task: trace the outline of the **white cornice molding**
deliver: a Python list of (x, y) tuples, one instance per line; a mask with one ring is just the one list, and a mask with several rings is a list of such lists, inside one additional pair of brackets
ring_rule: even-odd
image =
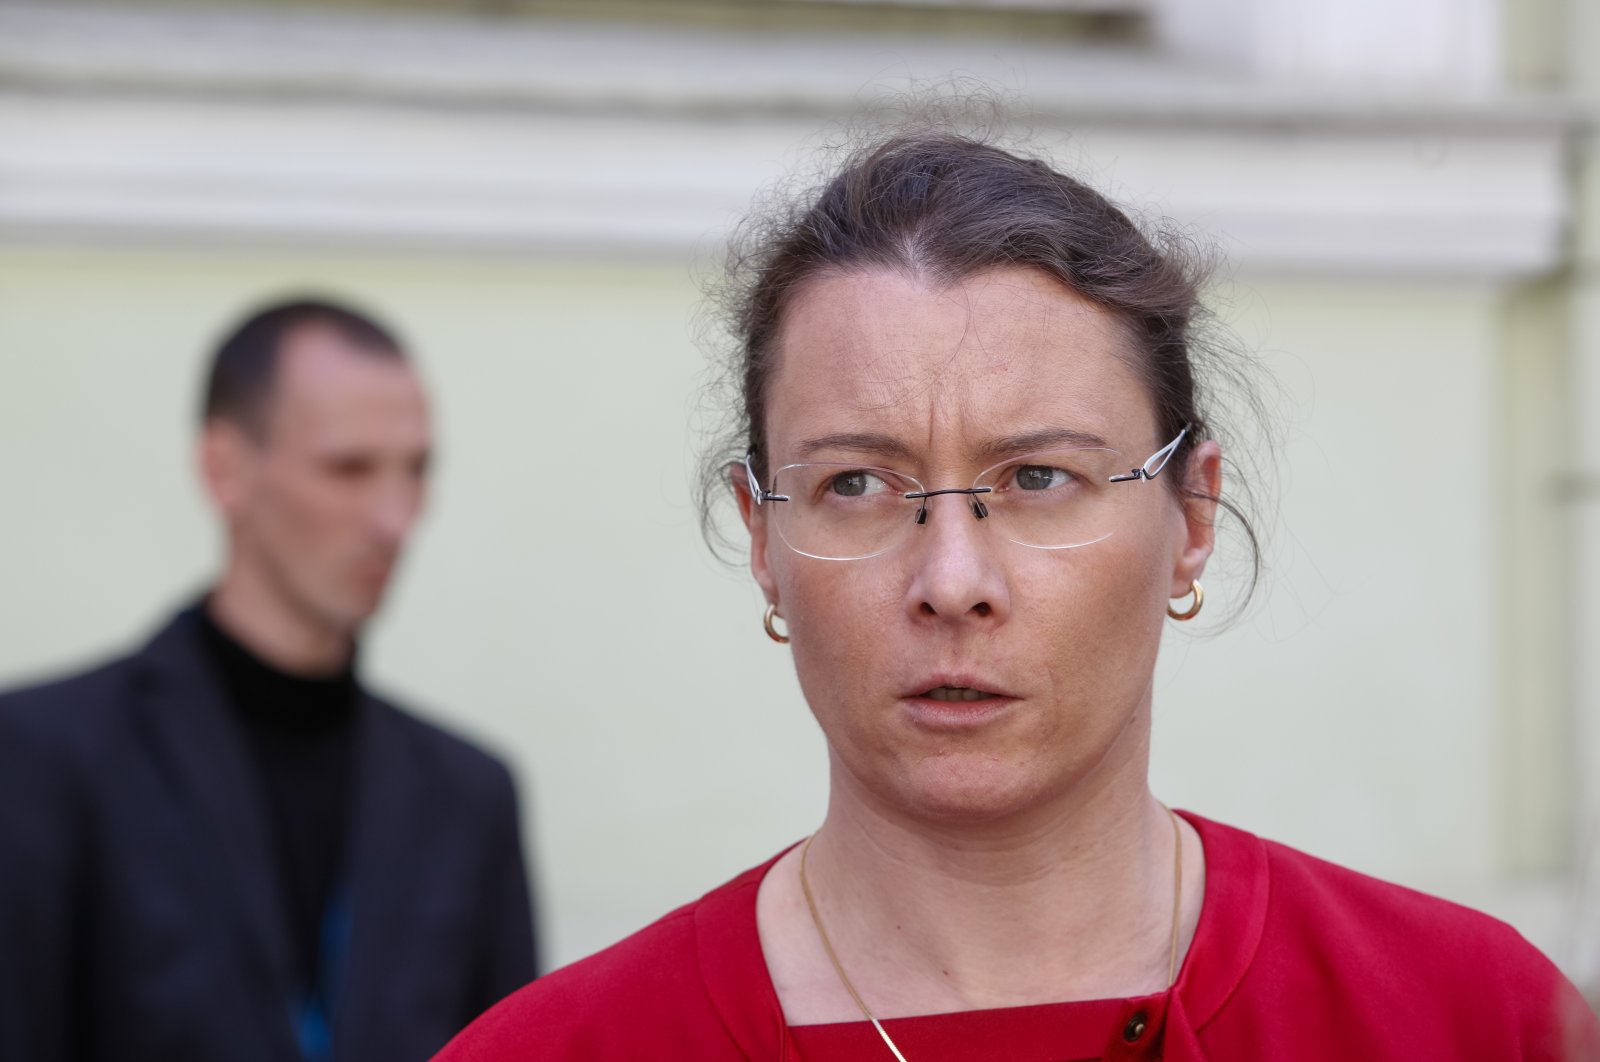
[(409, 15), (0, 4), (0, 238), (202, 240), (524, 251), (681, 252), (723, 234), (760, 188), (790, 169), (830, 118), (889, 105), (912, 80), (967, 76), (1025, 100), (1039, 142), (1071, 145), (1062, 159), (1125, 201), (1217, 234), (1240, 267), (1504, 278), (1538, 273), (1560, 265), (1568, 208), (1564, 164), (1574, 116), (1549, 100), (1337, 94), (1186, 67), (1147, 54), (1073, 51), (1039, 45), (742, 33)]
[(1252, 76), (1237, 67), (1211, 66), (1140, 50), (994, 40), (982, 41), (790, 32), (783, 34), (603, 23), (305, 9), (99, 7), (69, 2), (52, 6), (0, 0), (0, 84), (53, 89), (347, 100), (480, 108), (695, 114), (838, 115), (892, 100), (915, 80), (963, 78), (1021, 96), (1040, 117), (1216, 125), (1262, 124), (1485, 132), (1561, 125), (1570, 117), (1548, 99), (1486, 96), (1478, 87), (1460, 92)]
[(1492, 92), (1500, 80), (1501, 0), (1156, 0), (1156, 30), (1168, 47), (1194, 56), (1209, 56), (1264, 75), (1288, 75), (1307, 81), (1377, 82), (1416, 87), (1431, 85), (1461, 91)]

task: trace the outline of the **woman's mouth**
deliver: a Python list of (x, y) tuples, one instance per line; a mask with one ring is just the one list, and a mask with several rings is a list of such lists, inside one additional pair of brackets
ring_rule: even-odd
[(987, 691), (970, 687), (938, 686), (923, 692), (920, 696), (936, 701), (947, 702), (975, 702), (999, 696)]
[(964, 731), (979, 727), (1007, 714), (1018, 701), (1018, 697), (954, 679), (904, 696), (901, 703), (912, 721), (920, 727), (937, 731)]

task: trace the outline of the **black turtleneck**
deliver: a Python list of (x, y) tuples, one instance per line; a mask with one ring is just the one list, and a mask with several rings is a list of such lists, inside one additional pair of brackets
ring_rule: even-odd
[(199, 608), (202, 630), (259, 776), (266, 809), (279, 860), (281, 889), (290, 924), (295, 970), (303, 987), (316, 984), (322, 920), (333, 890), (344, 867), (344, 849), (358, 691), (353, 661), (337, 675), (307, 679), (268, 665), (219, 626), (204, 607)]

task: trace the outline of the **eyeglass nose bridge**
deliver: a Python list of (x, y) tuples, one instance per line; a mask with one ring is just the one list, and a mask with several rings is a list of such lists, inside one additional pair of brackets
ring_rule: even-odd
[[(922, 500), (915, 517), (915, 523), (921, 525), (926, 523), (928, 512), (926, 499), (936, 496), (948, 494), (962, 494), (972, 496), (992, 492), (993, 487), (975, 487), (965, 488), (948, 488), (930, 491), (909, 492), (902, 495), (908, 500)], [(988, 507), (974, 496), (972, 500), (972, 510), (976, 519), (982, 520), (988, 516)]]

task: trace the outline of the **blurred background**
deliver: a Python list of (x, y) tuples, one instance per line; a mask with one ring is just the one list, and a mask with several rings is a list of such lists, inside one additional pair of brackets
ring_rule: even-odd
[(1162, 798), (1371, 873), (1478, 906), (1508, 920), (1593, 990), (1600, 970), (1600, 418), (1600, 178), (1590, 128), (1600, 105), (1600, 6), (1577, 0), (446, 0), (192, 4), (0, 2), (0, 686), (53, 675), (137, 643), (209, 580), (219, 547), (192, 470), (201, 366), (224, 326), (264, 299), (309, 291), (355, 300), (398, 325), (433, 388), (441, 448), (431, 514), (363, 654), (372, 683), (506, 754), (519, 773), (549, 955), (561, 964), (601, 947), (795, 840), (821, 819), (825, 753), (782, 651), (761, 634), (761, 598), (743, 570), (717, 562), (701, 541), (690, 494), (707, 372), (696, 311), (723, 240), (761, 187), (813, 163), (842, 120), (881, 113), (917, 84), (960, 77), (1004, 93), (1035, 146), (1147, 218), (1170, 217), (1219, 241), (1229, 259), (1212, 299), (1220, 318), (1267, 373), (1277, 441), (1243, 465), (1267, 477), (1268, 572), (1254, 605), (1225, 631), (1217, 620), (1243, 593), (1239, 577), (1208, 579), (1208, 614), (1169, 636), (1158, 679), (1154, 785)]

